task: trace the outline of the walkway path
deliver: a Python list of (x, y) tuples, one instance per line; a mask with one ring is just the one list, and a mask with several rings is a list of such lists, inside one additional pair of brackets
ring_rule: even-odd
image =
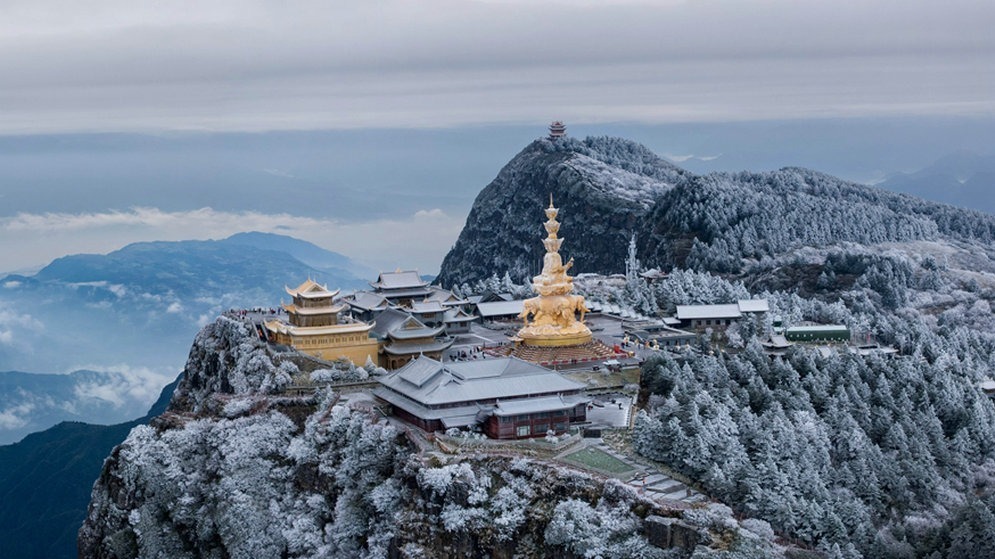
[(579, 467), (575, 462), (565, 461), (564, 458), (586, 447), (592, 447), (607, 454), (631, 467), (631, 471), (621, 474), (614, 474), (594, 468), (587, 468), (600, 474), (618, 477), (646, 497), (660, 504), (672, 506), (679, 503), (690, 504), (709, 501), (708, 497), (660, 471), (652, 465), (641, 461), (633, 457), (622, 454), (611, 447), (601, 439), (584, 439), (580, 444), (574, 446), (553, 458), (572, 467)]

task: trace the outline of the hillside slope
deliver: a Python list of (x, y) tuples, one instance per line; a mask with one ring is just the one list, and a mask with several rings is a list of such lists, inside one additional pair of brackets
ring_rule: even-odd
[[(552, 141), (543, 138), (532, 143), (503, 168), (496, 179), (479, 193), (457, 243), (445, 258), (439, 280), (442, 285), (469, 283), (506, 272), (520, 283), (537, 271), (542, 253), (542, 211), (552, 193), (561, 211), (564, 256), (576, 258), (576, 272), (621, 273), (629, 237), (636, 234), (641, 264), (666, 270), (677, 267), (723, 274), (741, 280), (754, 290), (799, 288), (804, 295), (825, 294), (827, 285), (815, 286), (821, 272), (838, 273), (824, 261), (839, 250), (864, 253), (861, 258), (895, 257), (937, 263), (953, 281), (967, 285), (973, 280), (987, 288), (992, 277), (977, 278), (975, 274), (995, 272), (995, 216), (854, 183), (811, 170), (791, 167), (769, 172), (713, 173), (699, 177), (669, 164), (634, 142), (616, 138), (563, 139)], [(848, 283), (830, 292), (838, 294), (849, 287)]]
[(561, 235), (566, 239), (562, 251), (565, 257), (575, 257), (577, 272), (594, 271), (609, 272), (622, 271), (625, 250), (631, 234), (640, 228), (642, 220), (658, 197), (683, 179), (687, 173), (660, 158), (639, 144), (622, 139), (602, 137), (579, 140), (567, 137), (556, 141), (541, 139), (533, 142), (512, 159), (477, 197), (458, 240), (443, 261), (437, 283), (447, 286), (484, 279), (494, 273), (508, 272), (517, 280), (530, 276), (541, 268), (544, 208), (548, 205), (550, 194), (560, 209)]
[[(328, 391), (301, 397), (284, 397), (279, 391), (289, 380), (287, 367), (275, 364), (263, 344), (241, 323), (222, 317), (198, 334), (183, 378), (165, 414), (147, 426), (136, 428), (108, 459), (94, 489), (88, 516), (79, 536), (80, 555), (91, 558), (298, 557), (640, 557), (650, 559), (727, 557), (725, 550), (741, 552), (743, 557), (783, 557), (762, 523), (740, 525), (721, 504), (692, 511), (664, 509), (623, 484), (534, 460), (504, 456), (419, 454), (403, 432), (362, 403), (347, 403)], [(662, 533), (682, 536), (653, 537), (654, 526), (665, 526)]]

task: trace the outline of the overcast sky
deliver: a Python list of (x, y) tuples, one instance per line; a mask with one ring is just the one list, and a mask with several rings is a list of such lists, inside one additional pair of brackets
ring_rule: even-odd
[(475, 123), (545, 122), (553, 115), (575, 122), (737, 120), (892, 114), (992, 114), (995, 101), (995, 3), (986, 0), (674, 1), (434, 1), (356, 0), (271, 1), (133, 0), (82, 2), (75, 0), (7, 0), (0, 4), (0, 133), (179, 129), (246, 130), (445, 126)]
[[(4, 0), (0, 8), (0, 135), (136, 132), (155, 135), (178, 131), (226, 132), (535, 125), (534, 138), (553, 117), (597, 131), (597, 123), (646, 124), (862, 118), (993, 117), (995, 109), (995, 1), (804, 0), (618, 1), (517, 0), (465, 1), (332, 0), (282, 1), (125, 0), (85, 2), (74, 0)], [(136, 190), (139, 201), (100, 188), (100, 171), (78, 185), (70, 179), (25, 187), (36, 174), (28, 164), (23, 177), (0, 184), (0, 271), (36, 265), (69, 251), (108, 251), (134, 240), (218, 237), (251, 227), (291, 233), (354, 256), (375, 253), (392, 263), (403, 256), (430, 273), (455, 239), (467, 210), (465, 194), (453, 208), (423, 196), (388, 216), (369, 213), (357, 238), (332, 210), (324, 221), (312, 211), (298, 221), (294, 204), (272, 209), (200, 202), (162, 204), (140, 200), (143, 183), (169, 190), (169, 171), (148, 167), (149, 180), (114, 186)], [(378, 185), (337, 179), (334, 168), (309, 182), (311, 189), (381, 192)], [(184, 183), (187, 191), (218, 189), (219, 198), (231, 199), (233, 178), (205, 173)], [(499, 151), (462, 189), (479, 191), (515, 150)], [(297, 171), (261, 161), (250, 171), (299, 180)], [(89, 156), (60, 160), (67, 178), (89, 164)], [(398, 235), (414, 238), (418, 230), (418, 252), (405, 247), (393, 255)], [(445, 181), (424, 174), (407, 189)], [(36, 207), (39, 195), (52, 198), (52, 209)], [(398, 164), (390, 152), (384, 152), (379, 166)], [(40, 155), (33, 164), (42, 170), (50, 160)], [(16, 187), (35, 193), (18, 199)], [(122, 158), (120, 167), (143, 164)], [(366, 212), (349, 210), (352, 221)], [(382, 207), (387, 196), (369, 203)]]

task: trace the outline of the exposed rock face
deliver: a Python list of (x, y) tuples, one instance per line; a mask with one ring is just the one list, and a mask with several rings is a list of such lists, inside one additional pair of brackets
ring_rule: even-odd
[[(79, 555), (90, 558), (299, 557), (687, 557), (694, 551), (708, 556), (713, 550), (702, 546), (711, 531), (722, 531), (721, 540), (771, 556), (772, 544), (740, 530), (725, 508), (717, 514), (702, 508), (693, 515), (662, 508), (637, 496), (630, 487), (550, 464), (507, 457), (464, 456), (446, 457), (416, 455), (401, 432), (370, 410), (341, 404), (335, 394), (318, 392), (314, 397), (290, 398), (278, 394), (288, 372), (274, 365), (266, 349), (241, 322), (221, 318), (198, 335), (182, 380), (166, 413), (148, 425), (137, 426), (106, 462), (94, 489), (87, 519), (79, 534)], [(669, 523), (666, 538), (645, 536), (666, 516), (685, 518), (676, 525)]]
[(685, 176), (686, 172), (661, 159), (641, 145), (623, 139), (600, 137), (581, 141), (571, 138), (537, 140), (520, 152), (477, 197), (458, 241), (443, 262), (437, 282), (445, 286), (474, 281), (507, 271), (517, 281), (536, 275), (541, 267), (544, 250), (540, 240), (545, 234), (539, 224), (551, 194), (563, 217), (561, 232), (570, 242), (564, 249), (564, 260), (574, 257), (577, 263), (576, 272), (620, 272), (624, 270), (625, 251), (632, 232), (637, 229), (657, 198)]

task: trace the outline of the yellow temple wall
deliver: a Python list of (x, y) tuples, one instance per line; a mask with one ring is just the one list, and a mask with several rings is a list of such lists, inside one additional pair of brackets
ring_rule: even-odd
[(344, 357), (349, 359), (354, 364), (358, 366), (364, 366), (368, 357), (376, 363), (378, 359), (378, 342), (364, 332), (334, 335), (298, 336), (283, 334), (277, 334), (277, 343), (289, 345), (302, 352), (330, 361)]

